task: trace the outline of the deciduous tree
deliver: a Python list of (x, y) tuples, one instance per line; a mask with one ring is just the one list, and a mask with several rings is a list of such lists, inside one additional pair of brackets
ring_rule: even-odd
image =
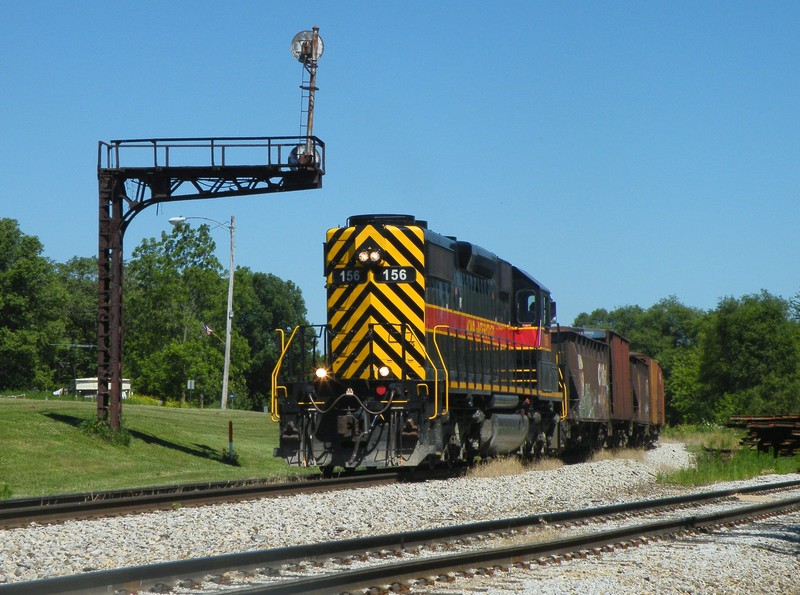
[(0, 389), (52, 388), (56, 357), (55, 345), (62, 339), (64, 326), (62, 305), (66, 295), (57, 281), (53, 262), (42, 256), (43, 247), (38, 238), (21, 233), (17, 220), (2, 218), (0, 222)]
[(298, 325), (308, 324), (306, 320), (306, 307), (300, 290), (292, 281), (285, 281), (274, 275), (251, 271), (247, 268), (240, 268), (236, 270), (235, 286), (239, 288), (236, 294), (234, 303), (237, 314), (235, 319), (238, 329), (248, 342), (252, 356), (252, 364), (246, 375), (248, 389), (255, 402), (262, 403), (270, 389), (271, 375), (280, 353), (280, 337), (276, 329), (291, 329)]
[[(206, 224), (198, 227), (182, 224), (175, 227), (170, 234), (162, 233), (160, 240), (146, 239), (136, 248), (126, 270), (125, 366), (136, 390), (162, 398), (187, 400), (187, 380), (195, 380), (195, 395), (204, 394), (208, 403), (218, 403), (222, 382), (225, 320), (227, 309), (227, 284), (222, 275), (222, 267), (214, 254), (215, 244)], [(247, 390), (244, 375), (250, 364), (249, 346), (233, 328), (229, 392), (246, 398)]]
[(780, 414), (800, 411), (800, 396), (797, 392), (800, 369), (799, 335), (800, 325), (790, 318), (788, 302), (763, 290), (760, 294), (747, 295), (739, 299), (728, 297), (721, 300), (704, 325), (700, 346), (699, 374), (703, 387), (703, 397), (718, 421), (725, 421), (731, 414)]
[(63, 314), (64, 318), (64, 333), (57, 350), (59, 360), (56, 375), (57, 380), (66, 386), (71, 379), (79, 377), (92, 377), (96, 375), (97, 362), (96, 343), (97, 345), (98, 265), (96, 257), (80, 257), (76, 256), (66, 262), (56, 264), (56, 276), (64, 292)]

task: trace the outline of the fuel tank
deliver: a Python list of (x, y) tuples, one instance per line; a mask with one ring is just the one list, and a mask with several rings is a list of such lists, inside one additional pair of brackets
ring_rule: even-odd
[(480, 432), (481, 453), (488, 456), (513, 452), (521, 446), (527, 437), (529, 426), (529, 420), (526, 416), (517, 414), (499, 414), (495, 413), (482, 422)]

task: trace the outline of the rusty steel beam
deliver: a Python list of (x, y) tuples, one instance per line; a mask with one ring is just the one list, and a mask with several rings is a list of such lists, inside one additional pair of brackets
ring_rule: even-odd
[(109, 385), (111, 374), (110, 362), (111, 362), (109, 339), (111, 331), (111, 274), (110, 270), (111, 250), (111, 212), (110, 207), (113, 190), (113, 177), (100, 173), (99, 178), (99, 235), (98, 258), (98, 308), (97, 321), (98, 363), (97, 372), (98, 382), (97, 405), (97, 414), (99, 419), (107, 419), (110, 404)]
[[(156, 203), (209, 198), (217, 198), (321, 188), (325, 164), (324, 142), (315, 137), (228, 137), (99, 141), (98, 153), (99, 212), (98, 259), (98, 306), (97, 325), (98, 357), (97, 374), (98, 380), (97, 417), (116, 430), (120, 429), (121, 413), (123, 342), (123, 241), (125, 230), (135, 216), (145, 208)], [(296, 161), (297, 147), (310, 147), (319, 158), (300, 163)], [(182, 161), (182, 154), (189, 154), (194, 161), (199, 150), (209, 158), (200, 164)], [(126, 194), (126, 182), (133, 188), (132, 197)], [(148, 156), (142, 165), (142, 148)]]

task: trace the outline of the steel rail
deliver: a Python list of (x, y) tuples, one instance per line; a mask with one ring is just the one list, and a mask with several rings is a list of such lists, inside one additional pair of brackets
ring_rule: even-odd
[[(0, 595), (37, 595), (109, 593), (125, 589), (135, 592), (185, 579), (234, 569), (247, 570), (277, 566), (296, 560), (322, 560), (396, 548), (408, 548), (427, 543), (443, 541), (525, 527), (609, 516), (629, 512), (658, 509), (689, 504), (696, 504), (740, 494), (790, 489), (800, 486), (800, 481), (783, 482), (603, 506), (587, 509), (540, 514), (437, 528), (306, 545), (295, 546), (140, 566), (25, 582), (0, 585)], [(323, 593), (346, 585), (354, 587), (379, 579), (376, 570), (364, 569), (356, 571), (344, 571), (312, 578), (277, 582), (237, 591), (243, 593)], [(516, 556), (531, 556), (543, 550), (536, 549), (551, 543), (552, 553), (596, 547), (591, 540), (605, 534), (606, 543), (622, 540), (626, 529), (550, 542), (517, 547), (529, 553), (515, 552), (514, 548), (504, 548), (498, 559), (506, 561)], [(654, 530), (661, 526), (662, 532), (675, 531), (674, 527), (683, 528), (702, 526), (706, 518), (719, 518), (728, 513), (715, 513), (710, 515), (692, 516), (679, 520), (652, 524)], [(425, 566), (425, 561), (391, 564), (390, 574), (379, 575), (384, 578), (398, 576), (391, 573), (408, 572), (414, 578), (434, 570)], [(491, 562), (493, 553), (468, 552), (456, 564), (470, 567)], [(745, 517), (777, 505), (773, 502), (741, 508), (740, 516)], [(460, 555), (439, 557), (448, 564)], [(782, 506), (800, 505), (798, 496)]]
[(301, 593), (306, 595), (327, 594), (343, 590), (366, 589), (418, 579), (450, 572), (530, 562), (537, 558), (595, 549), (644, 537), (657, 537), (687, 530), (693, 530), (735, 522), (800, 506), (800, 496), (772, 502), (756, 504), (719, 512), (636, 525), (558, 540), (474, 551), (379, 565), (318, 576), (227, 591), (222, 592), (240, 595), (286, 595)]
[(91, 517), (108, 516), (137, 511), (164, 509), (176, 506), (193, 506), (211, 503), (291, 494), (301, 492), (314, 492), (353, 488), (369, 485), (395, 483), (404, 479), (413, 480), (412, 473), (392, 469), (384, 471), (359, 473), (325, 479), (318, 475), (310, 475), (293, 481), (279, 483), (266, 480), (249, 480), (241, 482), (201, 483), (60, 495), (7, 500), (0, 501), (0, 529), (23, 526), (32, 522), (54, 522)]

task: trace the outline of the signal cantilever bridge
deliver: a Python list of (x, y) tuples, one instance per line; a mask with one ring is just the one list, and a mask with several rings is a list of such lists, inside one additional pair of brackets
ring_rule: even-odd
[(98, 383), (97, 416), (116, 430), (120, 427), (122, 368), (122, 261), (124, 232), (135, 215), (152, 204), (186, 200), (250, 195), (321, 188), (325, 167), (325, 145), (315, 136), (279, 137), (241, 137), (144, 139), (100, 141), (98, 149), (99, 211), (98, 284)]

